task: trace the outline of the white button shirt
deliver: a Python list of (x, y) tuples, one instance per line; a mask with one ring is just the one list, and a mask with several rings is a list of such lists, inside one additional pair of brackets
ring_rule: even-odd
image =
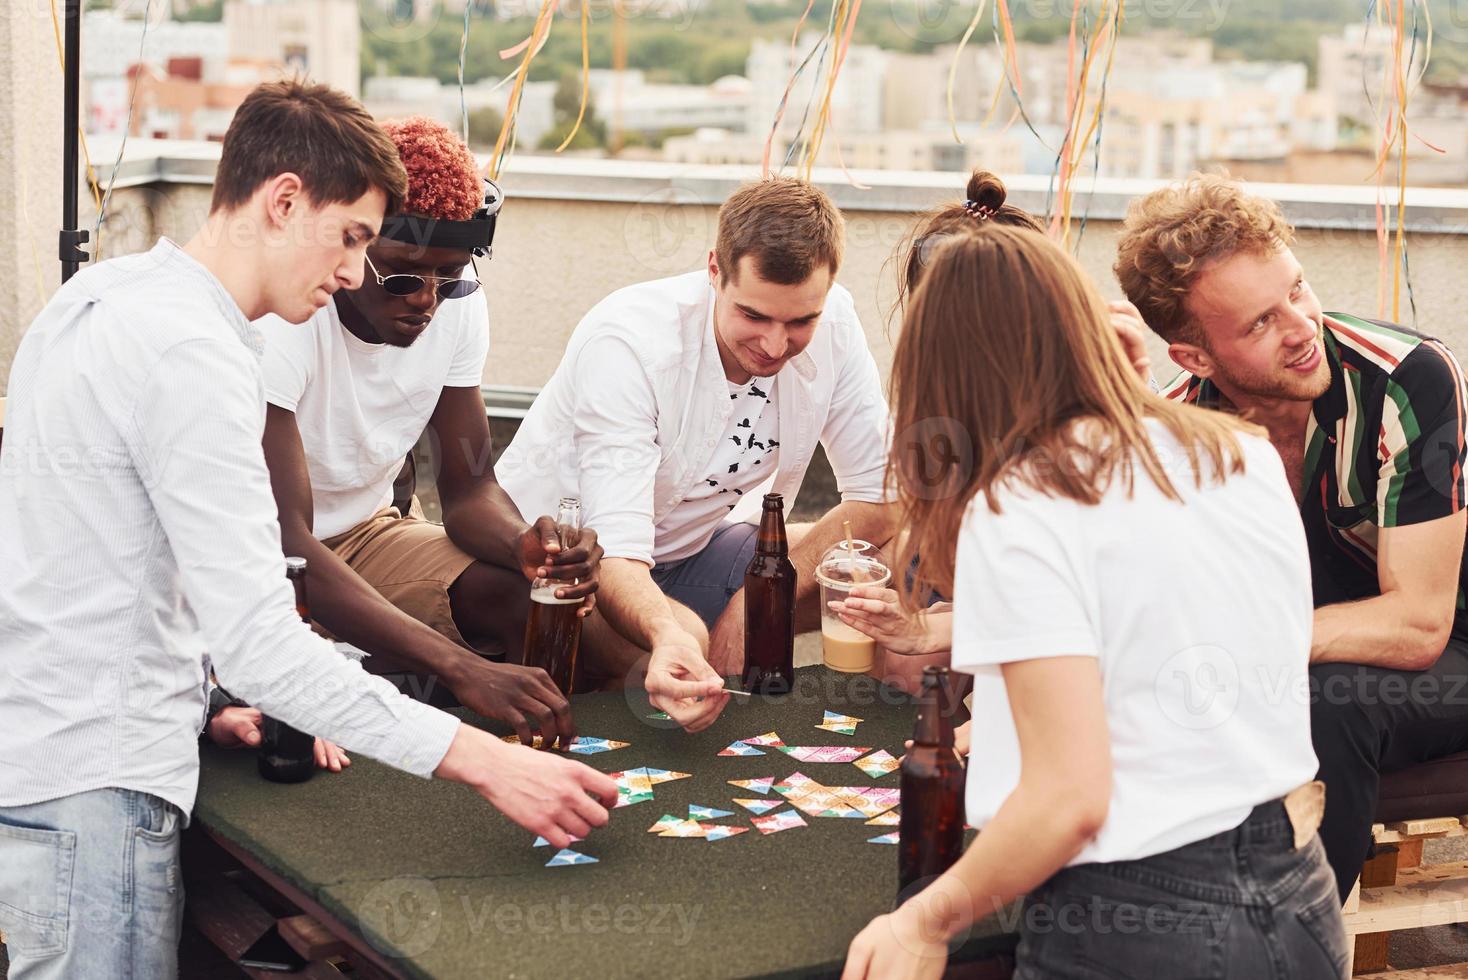
[(198, 737), (205, 708), (206, 650), (222, 686), (276, 718), (408, 771), (427, 777), (440, 763), (458, 726), (451, 716), (409, 699), (342, 656), (298, 620), (286, 578), (276, 511), (261, 447), (265, 407), (258, 357), (262, 340), (215, 277), (172, 243), (164, 239), (148, 252), (104, 262), (80, 273), (59, 290), (28, 329), (13, 361), (0, 469), (0, 806), (19, 806), (105, 787), (151, 792), (190, 813), (198, 781)]
[[(705, 270), (623, 288), (598, 303), (578, 324), (559, 366), (536, 400), (495, 469), (497, 477), (524, 515), (553, 513), (559, 496), (580, 496), (584, 523), (596, 530), (607, 557), (635, 559), (653, 565), (660, 552), (654, 529), (707, 473), (732, 408), (714, 333), (714, 291)], [(848, 290), (833, 286), (810, 344), (774, 377), (780, 448), (778, 468), (759, 489), (746, 493), (727, 521), (757, 521), (764, 492), (780, 492), (791, 508), (817, 445), (824, 446), (844, 501), (884, 502), (889, 419), (880, 379)], [(711, 521), (704, 543), (720, 525)]]

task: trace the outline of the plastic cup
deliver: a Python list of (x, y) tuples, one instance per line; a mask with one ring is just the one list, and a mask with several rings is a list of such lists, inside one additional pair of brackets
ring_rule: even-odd
[(827, 668), (846, 673), (859, 673), (871, 670), (875, 660), (876, 640), (841, 621), (828, 604), (847, 598), (853, 588), (860, 586), (878, 588), (885, 587), (891, 578), (890, 570), (870, 552), (876, 551), (864, 542), (859, 542), (853, 557), (849, 557), (844, 547), (830, 551), (815, 572), (820, 588), (823, 659)]

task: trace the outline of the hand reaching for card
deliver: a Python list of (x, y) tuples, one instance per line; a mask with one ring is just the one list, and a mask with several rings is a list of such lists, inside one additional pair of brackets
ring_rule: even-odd
[(645, 686), (653, 705), (666, 713), (690, 733), (700, 731), (713, 724), (730, 698), (723, 688), (723, 679), (705, 659), (696, 641), (685, 634), (671, 642), (659, 644), (654, 650), (646, 672)]
[(460, 724), (450, 748), (434, 773), (437, 777), (462, 782), (474, 788), (509, 819), (546, 840), (557, 849), (567, 847), (573, 839), (584, 839), (591, 829), (608, 823), (607, 807), (615, 804), (618, 792), (615, 780), (581, 763), (553, 753), (537, 752), (523, 745), (510, 745), (479, 729)]

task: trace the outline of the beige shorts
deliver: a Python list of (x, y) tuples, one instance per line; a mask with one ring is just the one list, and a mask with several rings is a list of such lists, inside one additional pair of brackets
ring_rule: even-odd
[(350, 530), (322, 542), (398, 609), (461, 645), (468, 646), (453, 619), (448, 590), (475, 559), (452, 543), (443, 526), (423, 519), (415, 498), (408, 517), (402, 517), (396, 508), (388, 507)]

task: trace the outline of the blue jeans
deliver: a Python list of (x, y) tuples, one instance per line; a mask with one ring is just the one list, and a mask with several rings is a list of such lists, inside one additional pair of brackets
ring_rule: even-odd
[(176, 978), (183, 895), (179, 858), (181, 815), (175, 806), (147, 793), (104, 788), (27, 806), (0, 807), (0, 931), (4, 932), (10, 961), (9, 980), (60, 980), (64, 978)]
[(734, 594), (743, 587), (745, 573), (755, 551), (758, 526), (746, 523), (725, 523), (715, 533), (703, 550), (686, 558), (655, 566), (651, 573), (653, 580), (667, 596), (687, 606), (699, 616), (710, 630)]
[(1080, 865), (1062, 870), (1033, 892), (1024, 914), (1014, 980), (1165, 978), (1169, 980), (1319, 980), (1346, 977), (1347, 947), (1336, 888), (1318, 834), (1298, 850), (1293, 847), (1293, 832), (1282, 802), (1260, 804), (1238, 828), (1143, 860)]

